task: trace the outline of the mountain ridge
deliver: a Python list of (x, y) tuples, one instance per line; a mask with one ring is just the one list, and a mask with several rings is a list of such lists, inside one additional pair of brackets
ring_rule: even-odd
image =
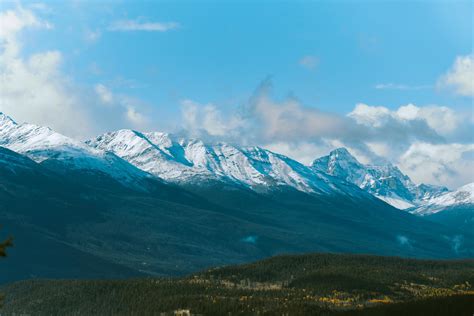
[(17, 124), (14, 120), (0, 112), (0, 146), (7, 148), (18, 153), (23, 154), (36, 162), (46, 166), (49, 165), (57, 172), (61, 172), (64, 170), (77, 170), (81, 171), (94, 170), (111, 176), (117, 181), (124, 185), (133, 186), (139, 186), (141, 181), (149, 177), (149, 175), (127, 163), (117, 156), (115, 154), (95, 149), (84, 143), (58, 133), (48, 127), (39, 126), (27, 123)]
[(441, 212), (445, 209), (456, 207), (473, 206), (474, 204), (474, 182), (473, 182), (460, 187), (453, 191), (447, 192), (443, 194), (431, 199), (425, 204), (418, 207), (411, 211), (413, 213), (417, 215), (428, 215), (435, 214)]
[(169, 134), (157, 132), (147, 133), (141, 133), (131, 130), (120, 130), (115, 132), (107, 133), (85, 142), (92, 147), (112, 152), (139, 168), (165, 180), (177, 183), (197, 183), (210, 179), (239, 184), (249, 188), (258, 190), (278, 186), (288, 186), (304, 192), (330, 194), (334, 191), (354, 194), (339, 180), (322, 173), (313, 171), (306, 166), (290, 158), (259, 147), (237, 147), (225, 143), (207, 144), (200, 140), (174, 137)]
[(361, 163), (345, 148), (339, 148), (332, 151), (326, 156), (315, 159), (311, 165), (314, 170), (318, 170), (341, 178), (355, 185), (397, 208), (402, 209), (407, 209), (425, 203), (430, 199), (448, 191), (448, 188), (423, 184), (417, 185), (406, 175), (401, 172), (399, 168), (389, 163), (380, 165), (371, 164), (365, 165)]
[[(133, 136), (138, 156), (143, 158), (143, 152), (160, 155), (170, 155), (183, 160), (179, 163), (187, 168), (194, 163), (209, 171), (208, 167), (216, 167), (224, 175), (249, 175), (231, 163), (239, 161), (239, 156), (256, 176), (272, 186), (267, 190), (234, 182), (209, 179), (207, 185), (168, 182), (135, 167), (127, 161), (117, 156), (117, 161), (127, 165), (144, 177), (146, 190), (139, 190), (129, 182), (116, 182), (115, 174), (103, 173), (99, 169), (75, 168), (55, 155), (61, 146), (45, 147), (41, 137), (36, 145), (47, 152), (47, 158), (34, 162), (36, 152), (25, 149), (20, 153), (0, 147), (0, 222), (7, 228), (5, 233), (17, 236), (16, 246), (11, 249), (6, 264), (8, 275), (0, 275), (0, 282), (33, 276), (44, 277), (87, 277), (98, 273), (94, 263), (103, 262), (100, 272), (107, 276), (142, 274), (151, 275), (172, 275), (192, 272), (207, 267), (233, 263), (241, 263), (283, 253), (328, 252), (366, 253), (426, 258), (459, 258), (471, 256), (474, 251), (472, 232), (467, 229), (462, 231), (455, 226), (449, 227), (396, 209), (351, 183), (321, 172), (315, 173), (310, 168), (284, 156), (256, 148), (241, 150), (237, 148), (205, 147), (202, 142), (190, 140), (168, 142), (166, 134), (154, 133), (148, 137), (163, 138), (164, 150), (159, 151), (142, 138), (142, 134), (128, 131), (124, 135)], [(285, 183), (299, 178), (316, 191), (304, 191)], [(21, 138), (0, 138), (2, 142), (16, 147)], [(128, 148), (133, 143), (120, 141), (116, 145), (124, 146), (124, 153), (136, 152)], [(279, 172), (295, 173), (289, 179), (281, 178)], [(28, 259), (33, 252), (37, 258), (35, 266)], [(196, 150), (186, 154), (186, 145)], [(72, 259), (77, 255), (85, 260), (78, 262)], [(219, 156), (220, 151), (236, 154)], [(74, 163), (76, 158), (72, 156), (67, 162)], [(30, 135), (18, 132), (13, 135)]]
[(215, 182), (223, 182), (229, 185), (241, 186), (259, 192), (271, 191), (287, 186), (302, 192), (313, 194), (345, 194), (349, 196), (363, 195), (365, 192), (399, 209), (409, 210), (420, 206), (433, 204), (431, 200), (447, 192), (448, 188), (424, 184), (417, 185), (397, 167), (391, 164), (367, 165), (362, 164), (345, 148), (337, 148), (325, 156), (315, 159), (310, 166), (306, 166), (286, 156), (258, 147), (239, 147), (222, 142), (206, 143), (198, 139), (179, 137), (172, 134), (160, 132), (150, 132), (144, 133), (133, 130), (125, 129), (109, 132), (83, 142), (78, 141), (58, 133), (49, 128), (26, 123), (18, 124), (4, 113), (0, 113), (0, 145), (22, 154), (57, 171), (65, 169), (91, 170), (111, 175), (116, 180), (124, 185), (144, 190), (143, 180), (153, 178), (180, 185), (204, 185)]

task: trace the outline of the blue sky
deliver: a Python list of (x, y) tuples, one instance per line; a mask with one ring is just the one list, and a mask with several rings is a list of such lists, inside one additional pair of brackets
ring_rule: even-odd
[[(377, 155), (403, 166), (401, 160), (420, 142), (435, 146), (459, 144), (466, 146), (459, 155), (472, 155), (472, 101), (473, 1), (82, 1), (6, 2), (0, 3), (1, 12), (12, 12), (19, 20), (4, 20), (4, 46), (20, 46), (12, 60), (20, 61), (34, 82), (34, 70), (41, 72), (41, 82), (33, 83), (19, 101), (17, 87), (3, 88), (0, 108), (18, 120), (49, 125), (68, 135), (85, 138), (100, 132), (120, 128), (173, 131), (184, 130), (204, 131), (207, 136), (242, 135), (242, 129), (251, 131), (244, 141), (277, 150), (303, 161), (339, 145), (352, 148), (362, 160), (369, 161)], [(334, 123), (350, 118), (360, 126), (377, 130), (380, 122), (366, 121), (374, 116), (386, 123), (387, 117), (403, 125), (378, 131), (377, 137), (365, 131), (355, 132), (363, 138), (356, 140), (331, 129), (305, 132), (323, 119)], [(243, 119), (241, 113), (247, 111), (251, 97), (261, 96), (262, 82), (273, 87), (268, 98), (275, 107), (258, 107), (286, 117), (276, 123), (268, 119), (272, 114), (260, 112), (261, 117), (250, 122)], [(387, 149), (390, 144), (381, 140), (392, 137), (389, 132), (413, 129), (413, 134), (407, 135), (394, 152)], [(310, 126), (299, 134), (280, 128), (282, 122), (287, 126)], [(409, 104), (415, 105), (418, 117), (407, 117), (406, 108), (399, 109)], [(426, 131), (406, 126), (406, 119), (422, 124)], [(26, 79), (9, 70), (11, 81)], [(255, 124), (264, 124), (266, 131), (257, 130)], [(288, 112), (297, 120), (288, 123)], [(39, 91), (41, 86), (47, 86), (49, 92)], [(314, 115), (315, 121), (302, 121)], [(34, 104), (47, 104), (48, 100), (58, 106)], [(412, 164), (406, 163), (404, 169), (410, 169)], [(468, 181), (464, 178), (455, 185)], [(452, 126), (449, 131), (442, 126)]]
[[(165, 1), (101, 1), (69, 2), (46, 2), (51, 11), (43, 15), (56, 26), (53, 31), (35, 32), (34, 38), (26, 43), (26, 52), (54, 49), (60, 50), (65, 56), (65, 70), (78, 84), (93, 85), (98, 81), (107, 82), (117, 90), (140, 98), (175, 115), (179, 113), (179, 101), (184, 98), (230, 106), (246, 101), (258, 84), (268, 76), (272, 76), (276, 95), (282, 98), (291, 93), (295, 95), (304, 103), (324, 110), (346, 113), (358, 102), (396, 107), (409, 102), (419, 104), (445, 104), (462, 107), (470, 106), (469, 98), (457, 98), (447, 91), (438, 91), (435, 86), (437, 78), (449, 68), (456, 56), (469, 54), (472, 49), (472, 2), (447, 2), (369, 1), (322, 1), (318, 2), (244, 1), (221, 2), (215, 1)], [(116, 20), (139, 20), (143, 22), (175, 22), (180, 26), (166, 32), (137, 31), (111, 32), (106, 29)], [(306, 56), (312, 56), (317, 64), (309, 70), (298, 62)], [(406, 85), (408, 89), (375, 89), (376, 84)], [(101, 34), (97, 41), (87, 40), (87, 32)], [(100, 74), (90, 71), (96, 67)]]

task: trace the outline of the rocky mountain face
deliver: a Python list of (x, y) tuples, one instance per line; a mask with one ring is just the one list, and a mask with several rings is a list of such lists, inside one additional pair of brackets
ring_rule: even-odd
[(209, 144), (197, 139), (188, 139), (161, 132), (142, 133), (131, 130), (121, 130), (104, 134), (85, 142), (78, 141), (58, 133), (49, 128), (26, 123), (18, 124), (5, 114), (0, 113), (0, 146), (4, 147), (24, 155), (50, 169), (60, 172), (64, 170), (106, 175), (123, 185), (143, 190), (147, 179), (153, 178), (180, 185), (205, 185), (217, 182), (250, 189), (256, 192), (268, 192), (285, 188), (290, 188), (310, 194), (360, 196), (364, 191), (399, 209), (410, 209), (437, 204), (432, 200), (448, 192), (448, 188), (425, 184), (417, 185), (394, 165), (365, 165), (360, 162), (344, 148), (335, 149), (326, 156), (316, 159), (309, 167), (283, 155), (258, 147), (241, 147), (225, 143)]
[(24, 155), (36, 162), (55, 171), (60, 173), (66, 171), (89, 172), (95, 174), (101, 174), (109, 176), (115, 181), (125, 185), (138, 188), (143, 186), (143, 180), (151, 177), (151, 175), (137, 168), (110, 152), (95, 149), (80, 141), (65, 136), (52, 130), (50, 128), (26, 123), (18, 124), (9, 117), (4, 114), (0, 113), (0, 146)]
[(361, 163), (344, 148), (339, 148), (330, 152), (329, 155), (314, 160), (311, 166), (314, 170), (324, 172), (352, 183), (382, 200), (395, 207), (401, 209), (407, 209), (416, 205), (424, 204), (431, 199), (436, 197), (448, 191), (448, 188), (423, 184), (417, 185), (406, 175), (401, 172), (399, 168), (390, 164), (380, 165), (365, 165)]
[[(0, 282), (36, 277), (109, 277), (182, 274), (213, 266), (250, 261), (282, 253), (315, 251), (365, 253), (431, 258), (471, 257), (474, 253), (472, 230), (442, 224), (395, 209), (365, 189), (369, 187), (380, 196), (396, 190), (398, 197), (431, 195), (430, 187), (414, 192), (408, 178), (392, 166), (367, 170), (343, 149), (340, 154), (324, 158), (328, 169), (305, 166), (285, 156), (257, 147), (239, 147), (224, 143), (212, 144), (162, 133), (142, 133), (126, 130), (108, 133), (86, 142), (75, 141), (48, 128), (27, 124), (18, 124), (5, 115), (0, 115), (0, 222), (5, 233), (15, 236), (15, 246), (9, 252), (9, 259), (5, 260), (7, 275), (0, 274)], [(453, 200), (460, 201), (460, 194)]]
[(413, 214), (422, 215), (429, 215), (441, 212), (444, 210), (457, 207), (466, 207), (471, 206), (474, 210), (474, 183), (470, 183), (453, 191), (445, 193), (433, 198), (429, 199), (426, 203), (419, 206), (415, 208), (412, 212)]
[(148, 133), (141, 133), (130, 130), (122, 130), (105, 134), (86, 142), (92, 148), (113, 153), (140, 169), (170, 182), (181, 184), (202, 184), (211, 180), (221, 181), (259, 191), (270, 191), (277, 188), (288, 187), (307, 193), (318, 194), (337, 194), (358, 195), (360, 191), (337, 178), (330, 176), (323, 172), (315, 171), (288, 157), (257, 147), (239, 147), (224, 143), (207, 144), (200, 140), (180, 138), (175, 137), (169, 134), (156, 132)]

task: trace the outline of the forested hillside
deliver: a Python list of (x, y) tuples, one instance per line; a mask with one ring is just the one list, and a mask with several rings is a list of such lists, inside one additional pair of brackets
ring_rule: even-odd
[(474, 298), (472, 287), (474, 283), (474, 260), (448, 261), (418, 260), (360, 255), (313, 254), (297, 256), (280, 256), (250, 264), (212, 269), (183, 278), (154, 278), (127, 280), (36, 280), (16, 282), (1, 288), (7, 294), (2, 315), (26, 314), (39, 315), (151, 315), (173, 315), (174, 311), (183, 309), (197, 315), (340, 315), (441, 315), (471, 315)]

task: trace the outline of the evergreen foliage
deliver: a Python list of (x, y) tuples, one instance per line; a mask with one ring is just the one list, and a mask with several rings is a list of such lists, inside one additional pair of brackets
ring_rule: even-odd
[(153, 278), (118, 280), (30, 280), (18, 282), (2, 287), (7, 292), (6, 303), (1, 315), (25, 314), (44, 315), (172, 315), (177, 309), (189, 309), (193, 315), (342, 315), (449, 315), (451, 310), (456, 315), (463, 315), (471, 308), (474, 297), (471, 286), (474, 282), (474, 260), (444, 261), (406, 259), (394, 257), (383, 257), (360, 255), (313, 254), (309, 255), (280, 256), (245, 265), (216, 268), (182, 278)]

